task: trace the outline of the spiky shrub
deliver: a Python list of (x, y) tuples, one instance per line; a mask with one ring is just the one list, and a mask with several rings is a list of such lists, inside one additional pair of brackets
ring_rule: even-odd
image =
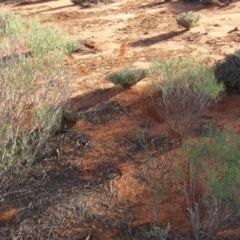
[(234, 133), (227, 130), (219, 131), (221, 130), (211, 127), (208, 134), (197, 140), (190, 139), (184, 142), (180, 151), (180, 158), (182, 161), (181, 168), (179, 172), (181, 177), (181, 184), (186, 197), (188, 209), (192, 226), (193, 234), (195, 239), (215, 239), (215, 236), (226, 227), (228, 223), (240, 214), (240, 164), (239, 160), (240, 152), (240, 137)]
[(215, 66), (214, 73), (215, 71), (215, 76), (218, 82), (222, 82), (226, 86), (240, 87), (240, 50), (238, 50), (231, 54), (226, 55), (224, 60), (218, 62)]
[[(199, 62), (193, 59), (186, 59), (182, 61), (174, 59), (163, 61), (153, 61), (152, 68), (152, 77), (151, 94), (153, 103), (158, 112), (164, 119), (172, 130), (178, 136), (180, 141), (181, 141), (187, 136), (193, 125), (201, 114), (205, 111), (214, 103), (219, 100), (224, 89), (223, 84), (218, 84), (215, 79), (213, 69), (203, 62)], [(161, 98), (157, 98), (158, 94)]]
[(137, 83), (148, 75), (148, 71), (145, 69), (133, 69), (126, 67), (118, 71), (113, 72), (108, 75), (107, 75), (106, 79), (116, 85), (121, 85), (124, 87), (129, 87), (134, 85), (137, 84)]
[[(67, 102), (71, 92), (71, 69), (64, 63), (63, 56), (63, 51), (59, 48), (46, 48), (41, 45), (46, 43), (40, 40), (38, 48), (44, 51), (31, 50), (29, 55), (24, 52), (25, 49), (29, 49), (29, 42), (28, 35), (24, 35), (30, 29), (24, 29), (22, 36), (15, 37), (4, 35), (0, 37), (0, 69), (1, 73), (0, 78), (0, 169), (0, 175), (9, 170), (12, 172), (18, 172), (32, 164), (36, 155), (40, 148), (51, 135), (60, 127), (62, 110)], [(54, 31), (49, 34), (55, 35)], [(39, 29), (39, 35), (41, 35), (41, 30)], [(41, 28), (43, 32), (45, 28)]]
[(23, 24), (24, 20), (22, 16), (14, 14), (15, 13), (6, 10), (0, 9), (0, 36), (3, 37), (3, 36), (16, 35), (20, 34), (23, 28)]
[(178, 25), (182, 26), (183, 27), (187, 30), (189, 30), (193, 27), (196, 26), (198, 21), (199, 21), (200, 17), (200, 15), (192, 11), (188, 11), (190, 12), (184, 12), (178, 16), (177, 16), (176, 20)]

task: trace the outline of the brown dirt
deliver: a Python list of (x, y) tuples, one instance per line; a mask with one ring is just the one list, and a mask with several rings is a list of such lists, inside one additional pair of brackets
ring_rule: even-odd
[[(152, 106), (147, 85), (148, 78), (129, 89), (114, 86), (105, 80), (105, 75), (123, 65), (148, 68), (152, 58), (184, 57), (189, 55), (202, 58), (213, 64), (238, 48), (240, 39), (240, 32), (234, 30), (240, 22), (240, 2), (226, 6), (204, 6), (197, 4), (185, 4), (181, 2), (170, 2), (166, 3), (150, 0), (121, 0), (106, 4), (100, 3), (90, 8), (85, 9), (78, 5), (74, 5), (68, 0), (62, 1), (43, 1), (7, 4), (5, 7), (14, 11), (26, 14), (39, 16), (46, 25), (57, 24), (66, 31), (84, 42), (84, 50), (67, 56), (68, 61), (75, 65), (73, 80), (74, 89), (70, 103), (70, 108), (78, 110), (79, 120), (69, 131), (61, 132), (46, 144), (37, 162), (26, 176), (21, 177), (14, 182), (4, 179), (1, 191), (0, 217), (1, 239), (12, 239), (18, 235), (23, 239), (119, 239), (120, 234), (152, 222), (152, 193), (149, 189), (148, 153), (149, 153), (162, 180), (159, 184), (164, 184), (159, 203), (159, 212), (157, 221), (162, 227), (171, 224), (171, 239), (191, 239), (189, 222), (184, 197), (180, 190), (172, 173), (178, 142), (175, 136)], [(240, 92), (233, 92), (226, 96), (203, 115), (195, 125), (191, 135), (196, 136), (211, 120), (219, 127), (228, 127), (240, 133)], [(190, 10), (197, 11), (202, 17), (198, 26), (188, 31), (182, 30), (175, 22), (176, 14)], [(146, 133), (148, 151), (137, 141), (137, 135), (142, 132)], [(240, 236), (239, 230), (231, 230), (230, 235), (234, 232), (236, 236)]]

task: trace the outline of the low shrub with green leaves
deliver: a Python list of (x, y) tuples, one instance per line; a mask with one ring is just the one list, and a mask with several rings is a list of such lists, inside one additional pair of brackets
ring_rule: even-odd
[(47, 28), (48, 27), (43, 28), (41, 22), (38, 18), (31, 19), (29, 23), (28, 40), (29, 40), (32, 51), (35, 55), (42, 55), (48, 52), (55, 50), (59, 50), (64, 54), (69, 54), (80, 48), (80, 45), (78, 41), (72, 37), (67, 34), (63, 32), (57, 27)]
[[(171, 59), (164, 61), (160, 61), (154, 60), (152, 66), (152, 83), (151, 87), (152, 101), (160, 116), (160, 117), (164, 119), (172, 130), (178, 137), (180, 141), (188, 135), (192, 126), (203, 112), (207, 110), (211, 105), (219, 100), (224, 90), (223, 83), (218, 84), (214, 76), (213, 68), (209, 66), (204, 62), (188, 58), (181, 61), (178, 59)], [(160, 96), (157, 99), (156, 96)]]
[(1, 9), (0, 10), (0, 35), (1, 37), (5, 36), (14, 35), (19, 35), (23, 28), (24, 18), (20, 15), (14, 14), (13, 12)]
[(88, 1), (84, 0), (69, 0), (75, 4), (96, 4), (100, 2), (111, 2), (111, 0), (86, 0)]
[(107, 75), (106, 79), (116, 85), (121, 85), (124, 87), (129, 87), (134, 85), (137, 84), (137, 83), (148, 75), (148, 71), (145, 69), (133, 69), (126, 67), (118, 71), (113, 72), (108, 75)]
[(190, 12), (184, 12), (178, 16), (177, 17), (176, 22), (177, 20), (177, 24), (183, 27), (187, 30), (190, 30), (191, 28), (196, 26), (198, 21), (199, 21), (200, 17), (200, 15), (192, 11), (188, 11)]
[(208, 5), (218, 3), (218, 0), (200, 0), (200, 3)]
[(220, 82), (224, 83), (225, 86), (240, 87), (240, 50), (238, 50), (231, 54), (226, 55), (224, 60), (217, 62), (217, 64), (215, 66), (214, 73), (215, 71), (215, 76), (218, 82)]
[(234, 218), (240, 215), (240, 163), (239, 159), (240, 153), (240, 136), (228, 130), (224, 130), (222, 131), (211, 126), (207, 133), (198, 140), (190, 139), (185, 141), (181, 147), (180, 158), (182, 161), (180, 172), (182, 188), (186, 196), (188, 210), (190, 217), (194, 238), (195, 239), (215, 239), (216, 235), (225, 228), (227, 224), (231, 223)]
[(78, 120), (79, 116), (78, 111), (76, 110), (62, 109), (61, 116), (61, 121), (60, 128), (63, 129), (67, 129), (73, 126), (76, 121)]
[[(25, 23), (19, 34), (9, 34), (10, 31), (2, 31), (0, 35), (0, 72), (1, 70), (0, 80), (0, 176), (8, 171), (12, 173), (18, 173), (25, 168), (30, 167), (34, 162), (35, 157), (41, 147), (52, 134), (61, 127), (62, 121), (66, 118), (67, 114), (63, 114), (63, 110), (66, 105), (71, 93), (71, 69), (64, 61), (64, 56), (69, 48), (67, 44), (70, 38), (66, 40), (64, 34), (58, 30), (44, 28), (38, 19), (24, 19)], [(16, 16), (12, 12), (10, 16)]]

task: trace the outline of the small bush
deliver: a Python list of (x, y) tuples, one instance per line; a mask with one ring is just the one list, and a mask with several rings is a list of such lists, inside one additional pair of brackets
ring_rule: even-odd
[(0, 36), (18, 35), (22, 30), (23, 28), (23, 18), (19, 15), (15, 14), (12, 12), (1, 9), (0, 10)]
[(199, 21), (200, 17), (200, 15), (195, 13), (196, 12), (188, 11), (190, 12), (185, 12), (179, 15), (176, 20), (178, 25), (182, 26), (183, 27), (187, 30), (189, 30), (193, 27), (196, 26), (198, 21)]
[(73, 126), (76, 121), (78, 120), (79, 116), (79, 115), (77, 110), (73, 110), (63, 109), (61, 115), (61, 121), (60, 128), (63, 129), (67, 129)]
[(208, 5), (218, 3), (218, 0), (200, 0), (200, 3)]
[[(16, 172), (20, 172), (23, 168), (30, 167), (34, 160), (40, 148), (46, 141), (61, 125), (62, 109), (66, 104), (71, 93), (70, 68), (64, 63), (63, 54), (63, 50), (59, 47), (55, 47), (61, 39), (58, 31), (52, 31), (42, 28), (40, 22), (35, 20), (31, 21), (27, 21), (20, 36), (14, 36), (5, 34), (0, 36), (0, 69), (1, 73), (0, 78), (0, 176), (7, 171)], [(38, 36), (33, 36), (35, 32)], [(31, 40), (29, 45), (29, 35)], [(31, 51), (24, 52), (26, 49)]]
[(106, 79), (111, 82), (117, 85), (121, 85), (124, 87), (129, 87), (134, 85), (137, 84), (137, 83), (148, 75), (148, 71), (145, 69), (135, 69), (127, 68), (127, 67), (117, 71), (116, 71), (107, 75)]
[(48, 28), (43, 28), (39, 19), (37, 18), (30, 20), (29, 27), (28, 37), (30, 44), (30, 46), (34, 55), (44, 55), (44, 54), (54, 50), (59, 50), (64, 54), (69, 54), (80, 48), (80, 45), (77, 40), (76, 40), (65, 33), (62, 32), (58, 27)]
[(232, 219), (240, 214), (240, 194), (239, 190), (240, 182), (240, 164), (239, 160), (240, 152), (240, 137), (237, 135), (227, 130), (221, 131), (218, 129), (211, 127), (208, 133), (197, 141), (190, 139), (184, 142), (181, 149), (180, 157), (183, 161), (181, 175), (181, 180), (183, 185), (183, 189), (186, 196), (187, 204), (193, 231), (194, 239), (214, 239), (218, 232), (222, 231)]
[[(187, 136), (191, 128), (200, 115), (210, 107), (214, 103), (218, 101), (224, 89), (222, 83), (218, 84), (214, 76), (213, 69), (203, 62), (198, 62), (193, 59), (186, 59), (183, 61), (176, 59), (172, 59), (160, 62), (156, 61), (153, 62), (152, 73), (153, 77), (152, 88), (152, 98), (154, 106), (167, 123), (172, 130), (180, 139), (180, 141)], [(155, 97), (156, 90), (160, 92), (161, 99), (160, 100)]]
[(238, 50), (234, 52), (236, 53), (226, 55), (225, 59), (223, 61), (219, 61), (215, 66), (215, 70), (214, 70), (217, 81), (220, 82), (224, 83), (225, 86), (240, 87), (240, 50)]
[(88, 1), (84, 0), (69, 0), (75, 4), (82, 4), (80, 3), (85, 4), (96, 4), (100, 2), (110, 2), (110, 0), (86, 0)]

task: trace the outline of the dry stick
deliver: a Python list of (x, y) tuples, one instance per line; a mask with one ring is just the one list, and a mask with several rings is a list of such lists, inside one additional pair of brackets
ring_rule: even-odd
[(86, 76), (87, 75), (90, 73), (88, 71), (81, 66), (78, 66), (78, 67), (82, 73), (83, 72)]
[(123, 58), (126, 52), (126, 47), (128, 43), (126, 42), (125, 42), (120, 45), (120, 49), (117, 65), (115, 66), (120, 67), (121, 66), (123, 62)]
[(73, 54), (68, 54), (67, 57), (72, 61), (76, 60), (75, 59), (72, 55)]
[[(135, 92), (134, 93), (131, 89), (132, 94), (136, 95), (139, 99), (139, 100), (143, 107), (145, 111), (152, 119), (158, 123), (162, 124), (163, 123), (167, 123), (163, 116), (160, 115), (159, 112), (156, 112), (156, 108), (151, 104), (148, 102), (144, 101), (140, 95)], [(167, 131), (169, 135), (179, 140), (180, 138), (179, 134), (172, 130), (168, 124), (168, 128)]]
[[(78, 67), (82, 73), (85, 73), (83, 74), (87, 75), (90, 73), (85, 69), (84, 68), (84, 67), (78, 65), (83, 61), (81, 60), (75, 64), (74, 65), (74, 66), (78, 66)], [(68, 54), (67, 57), (72, 61), (77, 60), (71, 55), (73, 54)]]

